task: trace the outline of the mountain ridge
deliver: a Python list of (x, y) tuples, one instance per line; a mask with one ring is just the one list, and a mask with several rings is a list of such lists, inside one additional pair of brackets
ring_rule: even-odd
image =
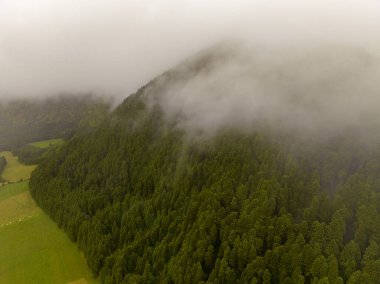
[(152, 82), (126, 99), (100, 126), (85, 133), (79, 133), (49, 156), (34, 172), (30, 182), (31, 192), (36, 201), (82, 250), (92, 271), (105, 283), (355, 283), (377, 283), (380, 279), (380, 219), (380, 180), (378, 176), (380, 152), (376, 144), (368, 147), (355, 140), (355, 136), (336, 135), (319, 143), (288, 131), (278, 133), (261, 125), (248, 132), (226, 126), (203, 139), (192, 136), (174, 120), (169, 120), (159, 104), (149, 104), (146, 95), (155, 93)]

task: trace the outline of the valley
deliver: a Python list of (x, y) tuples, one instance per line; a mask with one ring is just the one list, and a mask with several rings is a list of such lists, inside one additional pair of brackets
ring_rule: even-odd
[(190, 1), (122, 1), (106, 0), (92, 1), (0, 0), (0, 196), (0, 284), (352, 284), (380, 284), (380, 4), (380, 0)]

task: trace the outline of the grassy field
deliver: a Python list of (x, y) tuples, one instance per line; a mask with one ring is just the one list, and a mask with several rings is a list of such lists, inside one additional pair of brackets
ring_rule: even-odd
[(30, 175), (32, 171), (37, 167), (33, 165), (29, 166), (28, 166), (21, 164), (18, 160), (11, 152), (6, 151), (4, 152), (0, 152), (0, 156), (4, 156), (7, 160), (7, 164), (2, 174), (2, 178), (6, 181), (11, 182), (17, 182), (21, 180), (26, 180), (30, 178)]
[[(24, 181), (0, 186), (0, 283), (5, 284), (49, 284), (60, 284), (75, 283), (80, 284), (97, 283), (87, 266), (85, 260), (75, 244), (69, 240), (67, 236), (35, 203), (28, 190), (28, 181)], [(0, 155), (5, 155), (8, 161), (3, 177), (10, 181), (28, 180), (34, 167), (22, 165), (10, 152), (4, 152)]]
[(28, 183), (27, 181), (23, 181), (25, 182), (21, 182), (12, 184), (5, 185), (7, 186), (0, 187), (0, 202), (13, 196), (20, 194), (20, 193), (28, 191)]
[(31, 143), (29, 145), (39, 148), (47, 148), (51, 146), (63, 144), (64, 140), (62, 139), (52, 139), (48, 140), (42, 141)]
[(40, 284), (47, 283), (51, 284), (56, 283), (68, 283), (77, 281), (80, 283), (93, 283), (94, 281), (90, 272), (87, 267), (84, 259), (77, 249), (75, 244), (71, 242), (63, 232), (57, 228), (56, 224), (52, 221), (43, 212), (19, 222), (0, 228), (0, 283), (33, 283)]
[(35, 205), (34, 201), (31, 197), (29, 192), (25, 192), (18, 194), (4, 200), (0, 202), (0, 228), (19, 222), (25, 219), (35, 215), (41, 213), (41, 210)]

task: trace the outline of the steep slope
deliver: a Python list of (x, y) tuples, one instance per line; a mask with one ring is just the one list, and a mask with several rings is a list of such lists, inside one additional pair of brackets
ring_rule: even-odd
[(203, 72), (209, 73), (217, 59), (226, 56), (223, 52), (214, 57), (198, 57), (164, 74), (125, 100), (102, 126), (87, 133), (77, 135), (65, 145), (57, 149), (33, 174), (30, 182), (31, 192), (36, 201), (70, 236), (84, 253), (91, 269), (105, 283), (301, 283), (378, 283), (380, 279), (380, 206), (379, 147), (362, 144), (345, 133), (317, 141), (288, 129), (281, 131), (270, 123), (255, 123), (248, 129), (241, 130), (227, 125), (212, 131), (210, 136), (187, 130), (181, 122), (184, 117), (167, 114), (157, 98), (169, 87), (184, 84)]

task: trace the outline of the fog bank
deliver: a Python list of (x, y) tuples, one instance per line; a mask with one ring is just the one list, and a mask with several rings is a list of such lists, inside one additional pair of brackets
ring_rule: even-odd
[(212, 134), (226, 127), (249, 130), (262, 124), (281, 129), (327, 135), (341, 133), (354, 130), (363, 135), (372, 135), (380, 131), (380, 62), (378, 54), (367, 49), (345, 45), (321, 43), (317, 46), (303, 48), (301, 52), (297, 49), (288, 49), (281, 51), (264, 50), (250, 45), (235, 42), (216, 46), (197, 55), (157, 79), (143, 92), (150, 107), (158, 104), (163, 110), (168, 121), (177, 121), (178, 125), (191, 133)]
[[(212, 0), (206, 1), (150, 0), (0, 0), (0, 100), (5, 98), (43, 96), (61, 93), (94, 93), (114, 96), (122, 98), (127, 96), (152, 78), (182, 61), (186, 57), (219, 41), (232, 38), (247, 42), (257, 49), (282, 55), (286, 49), (296, 54), (323, 44), (350, 46), (354, 48), (360, 48), (371, 54), (379, 52), (380, 16), (380, 2), (376, 0), (331, 0), (288, 0), (282, 1), (266, 0), (243, 1)], [(231, 113), (240, 104), (223, 100), (221, 107)], [(248, 86), (251, 92), (253, 86)], [(243, 64), (240, 68), (247, 68)], [(232, 86), (230, 91), (235, 91)]]

